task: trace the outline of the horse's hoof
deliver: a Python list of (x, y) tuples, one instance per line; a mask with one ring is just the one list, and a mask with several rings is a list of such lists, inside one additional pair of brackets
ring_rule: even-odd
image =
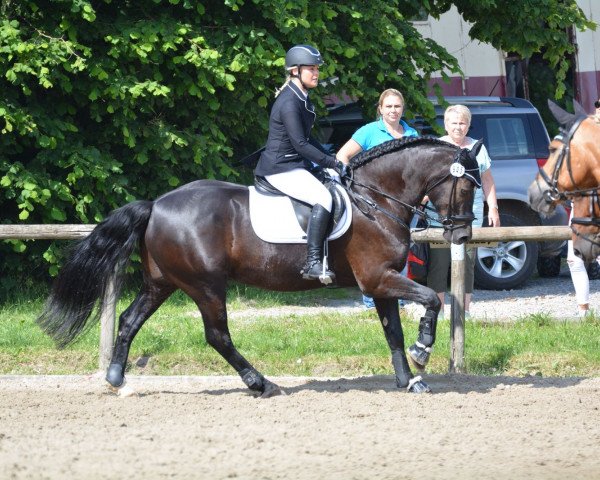
[(424, 382), (420, 376), (416, 376), (411, 379), (407, 387), (407, 392), (410, 393), (422, 394), (425, 393), (431, 393), (430, 387)]
[(285, 391), (284, 391), (277, 385), (271, 382), (267, 381), (265, 381), (265, 387), (263, 393), (261, 394), (261, 398), (270, 398), (275, 396), (286, 395)]
[(131, 396), (136, 396), (138, 395), (136, 391), (131, 387), (125, 383), (123, 383), (121, 387), (117, 389), (117, 395), (122, 398), (133, 397)]
[(119, 387), (115, 387), (109, 384), (109, 391), (119, 397), (124, 398), (135, 396), (138, 396), (138, 393), (130, 386), (124, 381)]
[(408, 355), (411, 361), (415, 368), (419, 371), (423, 371), (429, 360), (431, 354), (432, 348), (430, 347), (426, 347), (418, 343), (416, 343), (408, 348)]
[(120, 364), (110, 364), (105, 378), (108, 383), (113, 387), (118, 388), (122, 386), (124, 381), (123, 368)]

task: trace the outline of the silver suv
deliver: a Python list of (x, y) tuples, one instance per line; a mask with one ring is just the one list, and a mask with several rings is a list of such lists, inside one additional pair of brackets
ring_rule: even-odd
[[(471, 126), (468, 135), (477, 139), (483, 139), (492, 160), (492, 171), (496, 185), (501, 222), (505, 226), (566, 225), (569, 217), (563, 207), (550, 218), (542, 218), (530, 208), (527, 202), (527, 189), (538, 170), (538, 166), (547, 160), (550, 139), (538, 111), (529, 101), (519, 98), (497, 97), (466, 97), (445, 97), (447, 104), (462, 104), (468, 106), (472, 114)], [(561, 255), (565, 242), (537, 242), (510, 241), (502, 242), (495, 248), (479, 247), (475, 270), (475, 283), (481, 289), (511, 289), (522, 285), (532, 274), (537, 265), (539, 275), (545, 277), (556, 276), (560, 273)], [(322, 143), (332, 151), (336, 151), (361, 126), (366, 122), (357, 103), (341, 105), (330, 105), (329, 115), (320, 121)], [(423, 134), (435, 134), (434, 130), (419, 117), (409, 122)], [(437, 113), (436, 122), (443, 127), (443, 106), (438, 105), (436, 98), (430, 98)], [(487, 225), (486, 217), (483, 225)]]

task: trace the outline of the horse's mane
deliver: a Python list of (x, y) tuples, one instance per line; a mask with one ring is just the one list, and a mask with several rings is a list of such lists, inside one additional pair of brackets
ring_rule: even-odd
[[(432, 136), (424, 136), (420, 137), (405, 137), (388, 141), (361, 153), (351, 159), (350, 166), (353, 168), (357, 168), (362, 166), (383, 155), (404, 149), (415, 147), (421, 145), (440, 145), (453, 146), (453, 145), (449, 143)], [(457, 149), (459, 147), (454, 146)]]

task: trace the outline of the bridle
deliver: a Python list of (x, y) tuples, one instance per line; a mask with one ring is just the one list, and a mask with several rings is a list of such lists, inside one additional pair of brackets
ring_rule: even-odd
[(600, 218), (594, 215), (595, 205), (600, 208), (599, 191), (598, 187), (593, 187), (585, 189), (578, 188), (567, 192), (561, 192), (558, 188), (558, 178), (561, 170), (564, 164), (569, 176), (572, 184), (577, 187), (572, 171), (571, 160), (570, 143), (575, 133), (581, 124), (588, 117), (578, 117), (574, 123), (565, 135), (559, 135), (554, 138), (563, 144), (557, 158), (551, 179), (540, 166), (539, 171), (540, 175), (550, 188), (543, 193), (548, 203), (563, 201), (579, 198), (590, 197), (588, 217), (572, 217), (570, 228), (575, 235), (600, 247), (600, 243), (591, 238), (587, 235), (581, 233), (572, 225), (592, 226), (600, 228)]
[(551, 178), (546, 173), (540, 166), (539, 171), (540, 175), (549, 187), (544, 193), (547, 203), (564, 201), (576, 193), (584, 192), (588, 190), (574, 190), (570, 192), (561, 192), (558, 187), (558, 178), (563, 165), (565, 165), (573, 186), (577, 186), (574, 180), (571, 166), (570, 143), (575, 133), (583, 121), (587, 117), (579, 117), (571, 127), (567, 133), (561, 128), (561, 134), (553, 138), (563, 144), (558, 155)]
[[(425, 206), (421, 209), (396, 198), (376, 188), (354, 180), (354, 170), (363, 165), (359, 165), (351, 168), (348, 175), (342, 179), (345, 189), (355, 205), (364, 215), (371, 216), (371, 209), (380, 212), (397, 223), (410, 232), (410, 226), (399, 217), (387, 209), (379, 205), (373, 200), (355, 191), (352, 187), (356, 186), (364, 188), (406, 208), (414, 215), (420, 216), (425, 222), (425, 228), (428, 228), (430, 221), (436, 220), (440, 222), (446, 231), (452, 231), (470, 224), (475, 218), (474, 213), (464, 214), (451, 214), (456, 208), (454, 200), (457, 183), (460, 176), (453, 174), (449, 171), (441, 178), (437, 180), (429, 187), (425, 193), (426, 196), (433, 190), (444, 182), (449, 176), (453, 176), (453, 183), (450, 195), (450, 200), (448, 210), (445, 216), (438, 215), (437, 219), (424, 210), (436, 211), (435, 209)], [(463, 177), (468, 170), (464, 168), (463, 161), (463, 156), (469, 150), (463, 149), (459, 149), (456, 153), (452, 164), (460, 164), (463, 168)]]

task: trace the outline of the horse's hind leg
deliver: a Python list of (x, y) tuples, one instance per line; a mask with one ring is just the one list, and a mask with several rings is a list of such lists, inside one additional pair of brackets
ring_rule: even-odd
[(106, 379), (111, 386), (115, 387), (119, 387), (123, 385), (125, 368), (131, 344), (134, 338), (144, 323), (175, 290), (173, 286), (159, 286), (145, 284), (132, 303), (120, 316), (118, 332), (115, 341), (112, 358), (107, 371)]
[(268, 380), (249, 363), (239, 352), (233, 344), (227, 323), (226, 300), (225, 287), (217, 289), (213, 286), (218, 282), (214, 282), (211, 287), (204, 286), (201, 294), (197, 291), (193, 294), (187, 291), (196, 302), (202, 315), (205, 331), (205, 336), (207, 341), (238, 373), (248, 388), (261, 393), (261, 397), (266, 398), (273, 396), (284, 394), (280, 387)]
[(377, 311), (384, 330), (385, 336), (391, 351), (392, 357), (392, 363), (395, 373), (397, 386), (401, 388), (406, 388), (408, 392), (415, 393), (428, 393), (431, 391), (428, 385), (419, 376), (414, 377), (411, 371), (405, 352), (404, 337), (399, 314), (397, 299), (374, 299)]

